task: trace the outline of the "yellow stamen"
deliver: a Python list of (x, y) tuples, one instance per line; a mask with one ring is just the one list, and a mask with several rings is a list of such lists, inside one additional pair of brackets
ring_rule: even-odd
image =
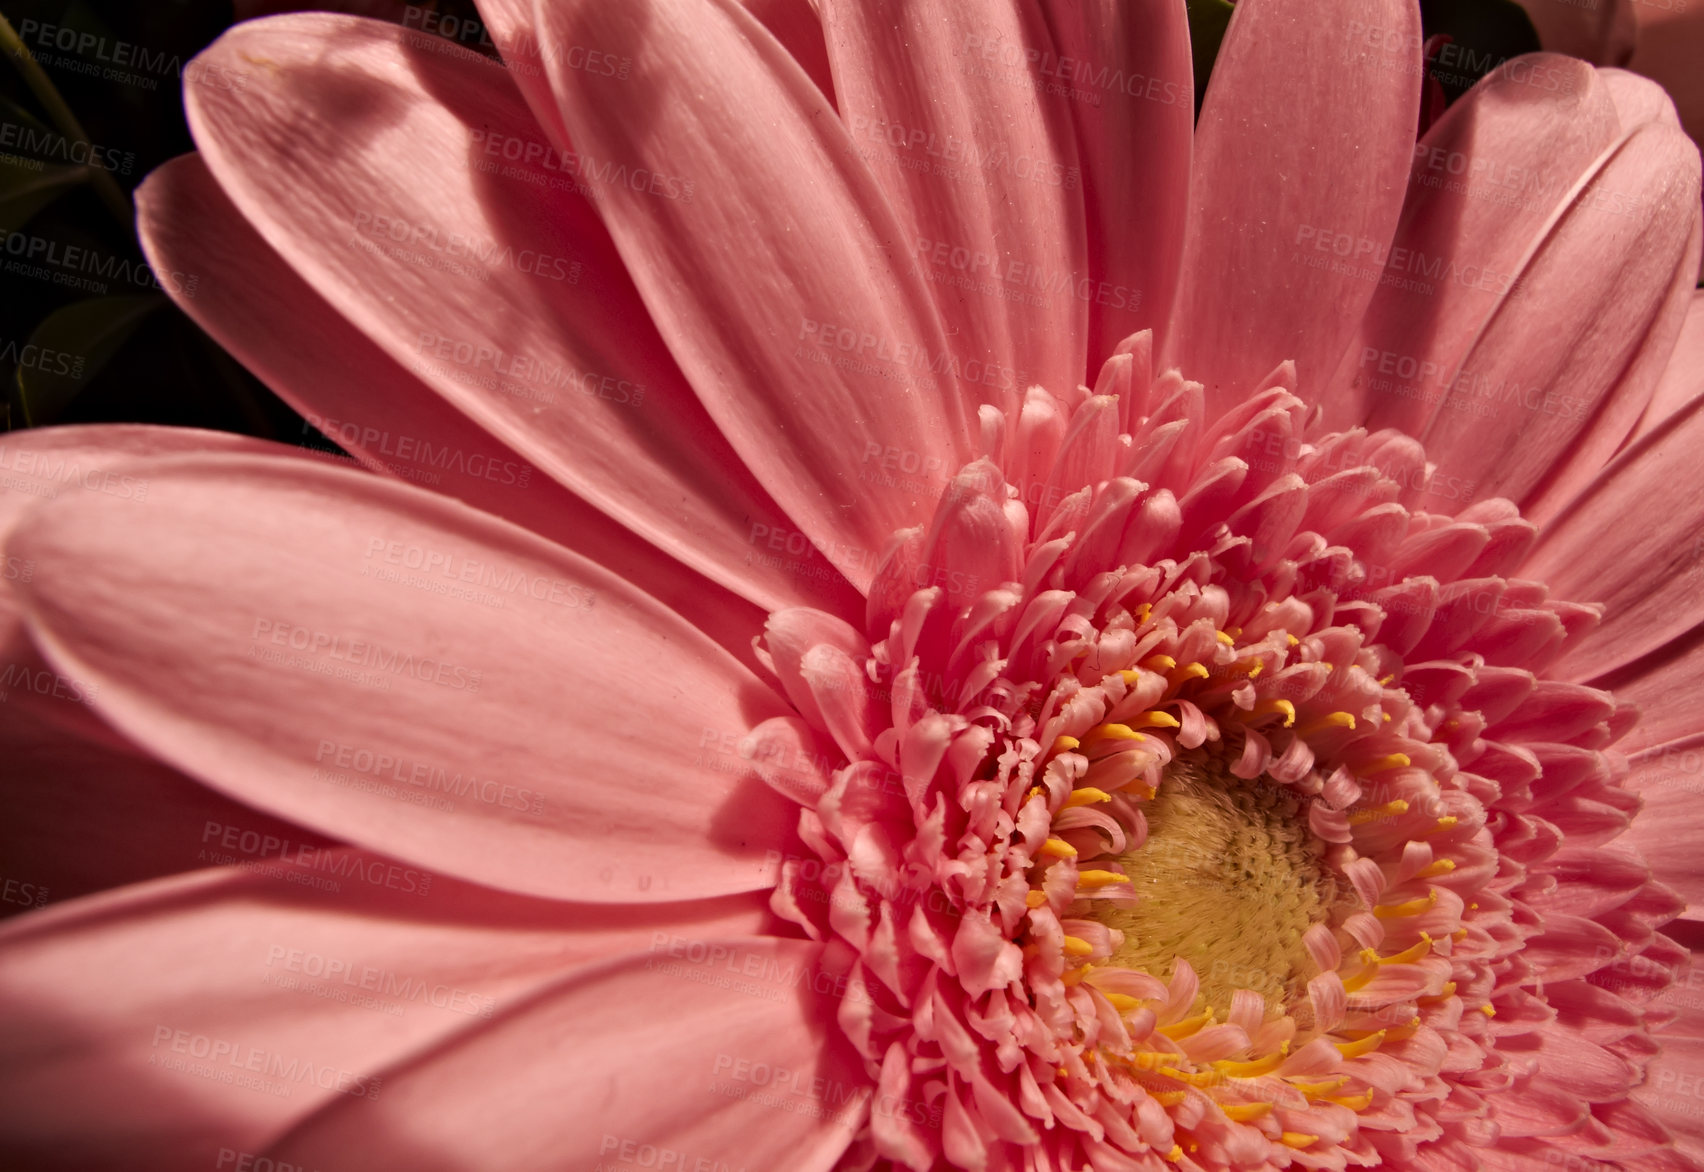
[(1318, 1136), (1305, 1133), (1286, 1131), (1281, 1133), (1280, 1142), (1286, 1146), (1296, 1149), (1303, 1149), (1318, 1141)]
[(1289, 647), (1293, 648), (1299, 645), (1300, 640), (1292, 634), (1287, 634), (1286, 636)]
[(1396, 680), (1396, 675), (1393, 673), (1381, 678), (1378, 682), (1383, 687), (1388, 687)]
[(1366, 776), (1398, 768), (1404, 768), (1411, 765), (1411, 760), (1409, 756), (1403, 753), (1394, 753), (1374, 760), (1362, 768), (1362, 775)]
[(1048, 897), (1043, 891), (1031, 889), (1027, 894), (1025, 898), (1026, 906), (1031, 909), (1039, 908), (1048, 902)]
[(1456, 993), (1457, 985), (1453, 980), (1445, 984), (1438, 995), (1418, 998), (1416, 1003), (1428, 1007), (1441, 1004), (1445, 1002)]
[(1358, 1112), (1366, 1109), (1370, 1104), (1374, 1096), (1374, 1091), (1370, 1088), (1358, 1095), (1329, 1098), (1330, 1101)]
[(1142, 1000), (1130, 995), (1102, 991), (1102, 996), (1118, 1011), (1122, 1014), (1141, 1008)]
[(1137, 623), (1146, 623), (1152, 615), (1152, 605), (1149, 603), (1142, 603), (1138, 608), (1136, 614)]
[(1063, 950), (1067, 956), (1088, 956), (1094, 952), (1094, 947), (1088, 942), (1080, 938), (1068, 935), (1063, 938)]
[(1247, 673), (1249, 678), (1253, 679), (1258, 677), (1264, 669), (1265, 663), (1261, 660), (1255, 660), (1252, 667)]
[(1101, 739), (1109, 739), (1142, 741), (1147, 739), (1143, 734), (1124, 724), (1116, 723), (1106, 723), (1097, 726), (1085, 734), (1084, 741), (1091, 741)]
[(1373, 909), (1375, 916), (1381, 919), (1403, 917), (1422, 914), (1436, 904), (1438, 897), (1437, 889), (1433, 889), (1425, 896), (1395, 904), (1378, 905)]
[(1085, 963), (1079, 967), (1065, 971), (1061, 977), (1061, 983), (1067, 987), (1074, 987), (1081, 983), (1094, 969), (1093, 965)]
[(1067, 798), (1063, 804), (1062, 809), (1070, 809), (1093, 804), (1106, 802), (1111, 800), (1111, 795), (1100, 789), (1093, 787), (1085, 787), (1073, 791)]
[(1220, 629), (1216, 634), (1217, 640), (1225, 646), (1233, 646), (1235, 643), (1235, 638), (1228, 632)]
[(1040, 849), (1040, 853), (1059, 858), (1073, 858), (1077, 856), (1078, 852), (1075, 847), (1062, 839), (1054, 838), (1048, 838)]
[(1436, 860), (1416, 873), (1416, 878), (1431, 878), (1452, 872), (1456, 867), (1455, 860), (1448, 858), (1441, 858)]
[(1055, 755), (1064, 752), (1073, 751), (1080, 747), (1080, 741), (1076, 738), (1061, 734), (1055, 741), (1050, 751), (1050, 755)]
[(1463, 927), (1450, 934), (1453, 942), (1460, 942), (1468, 938), (1469, 932), (1467, 928)]
[(1284, 716), (1283, 727), (1289, 728), (1294, 725), (1296, 716), (1294, 704), (1290, 701), (1285, 699), (1275, 699), (1261, 702), (1255, 706), (1250, 716), (1259, 716), (1280, 713)]
[(1142, 661), (1140, 666), (1152, 671), (1163, 672), (1169, 672), (1177, 666), (1175, 658), (1164, 654), (1155, 654)]
[(1187, 1072), (1171, 1066), (1162, 1066), (1155, 1073), (1197, 1087), (1210, 1087), (1218, 1085), (1223, 1082), (1223, 1076), (1213, 1071)]
[(1385, 724), (1390, 722), (1394, 719), (1391, 714), (1387, 712), (1381, 712), (1382, 720)]
[(1490, 1003), (1479, 1006), (1479, 1011), (1488, 1018), (1492, 1018), (1496, 1016), (1496, 1010)]
[[(1164, 1106), (1175, 1106), (1180, 1104), (1188, 1097), (1188, 1092), (1181, 1090), (1169, 1091), (1151, 1092), (1151, 1097)], [(1174, 1152), (1181, 1154), (1181, 1149), (1174, 1148)]]
[(1138, 681), (1139, 677), (1139, 673), (1133, 669), (1122, 669), (1117, 673), (1128, 687), (1134, 687)]
[(1212, 1067), (1231, 1078), (1257, 1078), (1271, 1073), (1286, 1061), (1288, 1044), (1283, 1049), (1259, 1059), (1247, 1061), (1219, 1060), (1211, 1063)]
[(1406, 813), (1410, 806), (1404, 799), (1397, 799), (1379, 806), (1350, 812), (1346, 818), (1352, 827)]
[(1345, 728), (1353, 731), (1357, 726), (1357, 721), (1353, 714), (1341, 711), (1335, 711), (1327, 715), (1308, 722), (1298, 729), (1298, 733), (1305, 735), (1332, 727)]
[(1205, 679), (1210, 678), (1211, 672), (1206, 666), (1198, 662), (1192, 662), (1168, 673), (1168, 679), (1174, 688), (1193, 678)]
[(1382, 1029), (1355, 1041), (1334, 1043), (1344, 1058), (1351, 1059), (1375, 1051), (1385, 1039), (1387, 1031)]
[(1365, 967), (1353, 976), (1340, 979), (1346, 992), (1353, 993), (1358, 991), (1370, 983), (1378, 975), (1378, 969), (1376, 964), (1377, 956), (1372, 950), (1363, 950), (1360, 957), (1365, 963)]
[(1191, 1035), (1214, 1020), (1214, 1009), (1209, 1005), (1204, 1012), (1169, 1025), (1159, 1027), (1159, 1031), (1174, 1040), (1180, 1039)]
[(1309, 1098), (1320, 1098), (1342, 1088), (1349, 1080), (1349, 1075), (1340, 1075), (1333, 1078), (1314, 1081), (1290, 1080), (1289, 1084)]
[[(1181, 1160), (1184, 1153), (1180, 1144), (1174, 1144), (1171, 1150), (1164, 1154), (1163, 1158), (1170, 1162), (1176, 1163)], [(1175, 1092), (1180, 1095), (1183, 1092)], [(1173, 1092), (1166, 1092), (1167, 1095)], [(1160, 1098), (1157, 1094), (1155, 1097)]]
[(1130, 882), (1129, 877), (1120, 873), (1096, 869), (1092, 869), (1079, 872), (1078, 887), (1097, 888)]
[(1421, 933), (1421, 938), (1419, 942), (1400, 952), (1384, 957), (1375, 957), (1376, 963), (1381, 964), (1407, 964), (1416, 962), (1429, 954), (1432, 944), (1432, 938), (1425, 933)]
[(1170, 713), (1158, 710), (1151, 710), (1141, 714), (1128, 722), (1129, 726), (1135, 728), (1151, 728), (1155, 727), (1170, 728), (1181, 728), (1181, 722)]
[(1451, 815), (1439, 817), (1434, 827), (1425, 833), (1425, 837), (1446, 831), (1455, 827), (1459, 821), (1458, 817)]
[(1264, 1117), (1272, 1112), (1273, 1104), (1265, 1101), (1245, 1104), (1221, 1104), (1221, 1109), (1228, 1118), (1235, 1122), (1247, 1122)]

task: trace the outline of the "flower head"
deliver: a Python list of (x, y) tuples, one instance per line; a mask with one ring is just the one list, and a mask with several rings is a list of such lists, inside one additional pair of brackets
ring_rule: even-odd
[[(1662, 997), (1686, 953), (1659, 931), (1696, 896), (1697, 871), (1640, 831), (1622, 738), (1642, 697), (1693, 670), (1673, 539), (1696, 528), (1696, 502), (1629, 527), (1628, 501), (1673, 478), (1698, 415), (1689, 374), (1668, 371), (1699, 264), (1698, 157), (1651, 88), (1553, 55), (1510, 61), (1415, 142), (1422, 42), (1412, 4), (1320, 3), (1308, 22), (1271, 0), (1240, 3), (1195, 131), (1182, 10), (994, 3), (942, 14), (889, 4), (798, 6), (493, 2), (481, 8), (509, 67), (360, 19), (298, 15), (236, 29), (209, 53), (252, 79), (244, 94), (191, 93), (199, 155), (162, 169), (142, 196), (154, 263), (204, 275), (189, 311), (379, 477), (251, 443), (65, 429), (30, 440), (30, 467), (112, 462), (146, 493), (84, 492), (5, 513), (7, 557), (32, 567), (6, 597), (47, 669), (85, 684), (102, 721), (61, 719), (267, 813), (284, 860), (166, 877), (17, 922), (0, 978), (13, 1002), (6, 1125), (19, 1151), (80, 1166), (263, 1152), (306, 1166), (435, 1158), (442, 1167), (639, 1166), (1184, 1169), (1528, 1167), (1548, 1160), (1694, 1167), (1685, 1120), (1661, 1093)], [(90, 1082), (117, 1073), (143, 1088), (89, 1130)], [(1656, 750), (1692, 735), (1685, 712), (1658, 704)], [(146, 948), (146, 972), (125, 981), (113, 963)]]

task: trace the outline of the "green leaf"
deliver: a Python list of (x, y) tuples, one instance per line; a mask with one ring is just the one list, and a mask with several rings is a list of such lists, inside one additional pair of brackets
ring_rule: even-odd
[(86, 166), (75, 164), (54, 164), (7, 154), (0, 154), (0, 235), (8, 234), (21, 228), (36, 214), (60, 196), (88, 180), (91, 174)]
[(1227, 0), (1187, 0), (1187, 12), (1191, 42), (1195, 95), (1195, 109), (1198, 117), (1209, 78), (1234, 8)]
[(0, 359), (16, 364), (15, 395), (23, 426), (40, 426), (54, 422), (120, 351), (150, 314), (168, 302), (158, 295), (100, 297), (70, 304), (52, 313), (37, 325), (27, 344), (13, 353), (0, 350)]

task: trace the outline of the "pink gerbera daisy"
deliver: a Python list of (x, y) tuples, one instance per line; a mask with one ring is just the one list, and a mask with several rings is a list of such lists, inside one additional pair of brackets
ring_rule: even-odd
[(494, 0), (481, 6), (508, 68), (416, 32), (322, 13), (241, 25), (198, 60), (187, 95), (200, 153), (163, 167), (141, 192), (144, 239), (190, 314), (368, 470), (246, 440), (126, 427), (40, 431), (4, 446), (5, 624), (22, 687), (1, 724), (20, 761), (6, 792), (27, 831), (16, 873), (54, 896), (145, 880), (17, 919), (0, 936), (5, 1151), (28, 1168), (855, 1169), (1699, 1168), (1700, 1021), (1668, 923), (1701, 900), (1691, 788), (1697, 542), (1699, 157), (1654, 85), (1553, 54), (1509, 61), (1415, 140), (1423, 51), (1417, 9), (1406, 0), (1241, 0), (1196, 128), (1182, 5), (853, 3), (589, 2)]

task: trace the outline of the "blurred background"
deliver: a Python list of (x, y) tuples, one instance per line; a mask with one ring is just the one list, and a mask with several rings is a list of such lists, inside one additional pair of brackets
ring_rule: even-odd
[[(236, 21), (307, 8), (333, 9), (396, 22), (487, 53), (494, 52), (472, 0), (322, 0), (1, 0), (0, 66), (0, 431), (62, 423), (139, 422), (207, 427), (311, 446), (331, 447), (179, 312), (142, 257), (133, 225), (132, 192), (154, 166), (193, 148), (181, 98), (185, 75), (197, 53)], [(1629, 65), (1671, 86), (1695, 139), (1704, 128), (1693, 120), (1704, 96), (1704, 38), (1698, 35), (1704, 0), (1423, 0), (1430, 76), (1423, 120), (1430, 119), (1503, 59), (1544, 46), (1603, 64)], [(1199, 96), (1233, 7), (1227, 0), (1189, 0)], [(754, 8), (809, 0), (743, 0)]]

